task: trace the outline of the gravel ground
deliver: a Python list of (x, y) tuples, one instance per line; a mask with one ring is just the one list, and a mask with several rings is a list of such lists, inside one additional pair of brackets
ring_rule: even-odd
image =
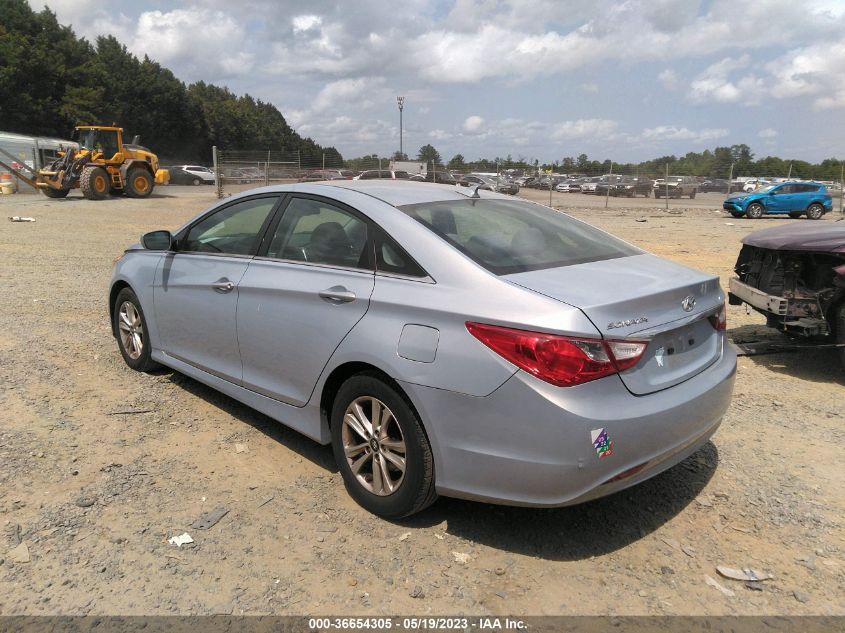
[[(178, 373), (137, 374), (125, 367), (110, 333), (106, 302), (111, 262), (145, 230), (174, 227), (215, 201), (210, 188), (168, 187), (147, 200), (114, 199), (91, 203), (76, 195), (58, 201), (32, 195), (0, 196), (0, 571), (0, 614), (695, 614), (844, 614), (843, 459), (844, 375), (833, 351), (814, 351), (740, 358), (735, 399), (718, 433), (702, 450), (669, 471), (627, 491), (577, 507), (552, 510), (518, 509), (444, 499), (411, 520), (390, 523), (366, 514), (347, 497), (329, 450)], [(669, 214), (655, 200), (604, 200), (578, 194), (555, 194), (554, 204), (655, 253), (720, 275), (726, 287), (742, 236), (753, 229), (780, 224), (784, 220), (736, 221), (719, 211), (721, 197), (714, 193), (672, 203)], [(778, 339), (756, 314), (729, 306), (729, 334), (736, 340)], [(719, 576), (716, 565), (761, 570), (774, 578), (750, 585)], [(219, 507), (229, 512), (210, 530), (192, 528), (198, 517)], [(169, 538), (187, 531), (195, 542), (179, 547), (167, 544)], [(13, 214), (36, 217), (36, 223), (8, 223)], [(525, 196), (548, 201), (548, 193), (528, 191)]]

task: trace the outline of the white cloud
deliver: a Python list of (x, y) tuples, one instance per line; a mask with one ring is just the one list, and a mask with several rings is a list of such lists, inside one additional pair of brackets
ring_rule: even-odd
[(778, 136), (779, 132), (771, 128), (766, 128), (758, 131), (758, 137), (765, 139), (773, 139)]
[(428, 137), (435, 140), (441, 141), (451, 139), (454, 135), (441, 129), (435, 129), (428, 133)]
[(841, 42), (832, 43), (814, 44), (793, 50), (766, 65), (772, 79), (772, 95), (777, 98), (787, 98), (807, 96), (812, 97), (814, 107), (820, 110), (845, 107), (845, 88), (841, 79), (845, 73), (845, 43)]
[(657, 78), (665, 88), (669, 89), (673, 89), (677, 87), (679, 82), (677, 74), (674, 70), (667, 68), (659, 73)]
[(700, 103), (710, 102), (729, 103), (742, 102), (748, 104), (757, 104), (765, 90), (765, 82), (760, 78), (752, 74), (748, 74), (736, 80), (729, 79), (731, 75), (737, 71), (746, 69), (751, 63), (751, 57), (747, 54), (737, 58), (727, 57), (707, 67), (690, 85), (690, 98), (693, 102)]
[(299, 32), (308, 31), (320, 26), (322, 23), (322, 18), (315, 15), (301, 15), (299, 16), (295, 16), (291, 21), (292, 26), (295, 33)]
[(721, 128), (706, 128), (699, 130), (692, 130), (686, 127), (666, 126), (658, 126), (653, 128), (647, 128), (642, 131), (640, 138), (645, 141), (690, 141), (695, 144), (718, 139), (723, 138), (729, 135), (729, 130)]
[(556, 140), (571, 140), (589, 138), (605, 139), (612, 136), (618, 126), (618, 122), (612, 120), (602, 119), (579, 119), (567, 121), (554, 125), (551, 133), (551, 137)]
[(313, 102), (312, 108), (316, 113), (339, 107), (344, 107), (351, 103), (355, 103), (358, 108), (365, 108), (373, 106), (373, 98), (388, 99), (389, 95), (381, 88), (385, 80), (381, 77), (362, 77), (353, 79), (344, 79), (330, 83), (320, 90)]
[(599, 92), (599, 86), (595, 83), (583, 83), (578, 86), (582, 92), (590, 94), (594, 94)]
[(476, 135), (483, 133), (484, 118), (473, 114), (473, 116), (467, 117), (464, 122), (462, 128), (465, 134)]

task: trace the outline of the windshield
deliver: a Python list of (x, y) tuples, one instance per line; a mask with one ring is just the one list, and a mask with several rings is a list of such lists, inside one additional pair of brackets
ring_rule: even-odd
[(768, 193), (772, 191), (776, 188), (776, 185), (769, 185), (762, 188), (755, 189), (755, 193)]
[(117, 133), (112, 130), (84, 129), (79, 129), (74, 136), (82, 149), (101, 151), (107, 156), (111, 156), (117, 152)]
[(642, 251), (571, 217), (538, 204), (521, 201), (481, 199), (418, 203), (398, 208), (482, 266), (495, 274), (500, 275), (558, 267), (635, 255)]

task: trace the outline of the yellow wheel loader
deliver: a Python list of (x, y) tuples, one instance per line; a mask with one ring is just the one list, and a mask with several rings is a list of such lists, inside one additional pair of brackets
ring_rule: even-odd
[(146, 148), (139, 145), (137, 136), (131, 144), (123, 144), (122, 128), (101, 126), (77, 126), (72, 139), (80, 145), (78, 150), (66, 152), (44, 169), (38, 171), (33, 183), (47, 196), (53, 198), (65, 198), (71, 189), (80, 188), (85, 198), (101, 201), (111, 195), (123, 195), (135, 198), (145, 198), (151, 194), (155, 184), (166, 184), (169, 180), (169, 171), (160, 168), (157, 156)]

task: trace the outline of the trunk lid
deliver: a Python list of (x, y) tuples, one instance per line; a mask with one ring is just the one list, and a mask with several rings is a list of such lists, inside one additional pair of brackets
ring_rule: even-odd
[[(643, 254), (576, 265), (508, 275), (502, 279), (578, 308), (586, 315), (605, 338), (649, 340), (649, 344), (641, 360), (635, 367), (619, 374), (628, 389), (634, 394), (643, 395), (676, 385), (704, 370), (720, 357), (723, 336), (713, 326), (707, 317), (717, 313), (725, 299), (718, 278), (648, 254)], [(690, 307), (688, 297), (695, 298)]]

